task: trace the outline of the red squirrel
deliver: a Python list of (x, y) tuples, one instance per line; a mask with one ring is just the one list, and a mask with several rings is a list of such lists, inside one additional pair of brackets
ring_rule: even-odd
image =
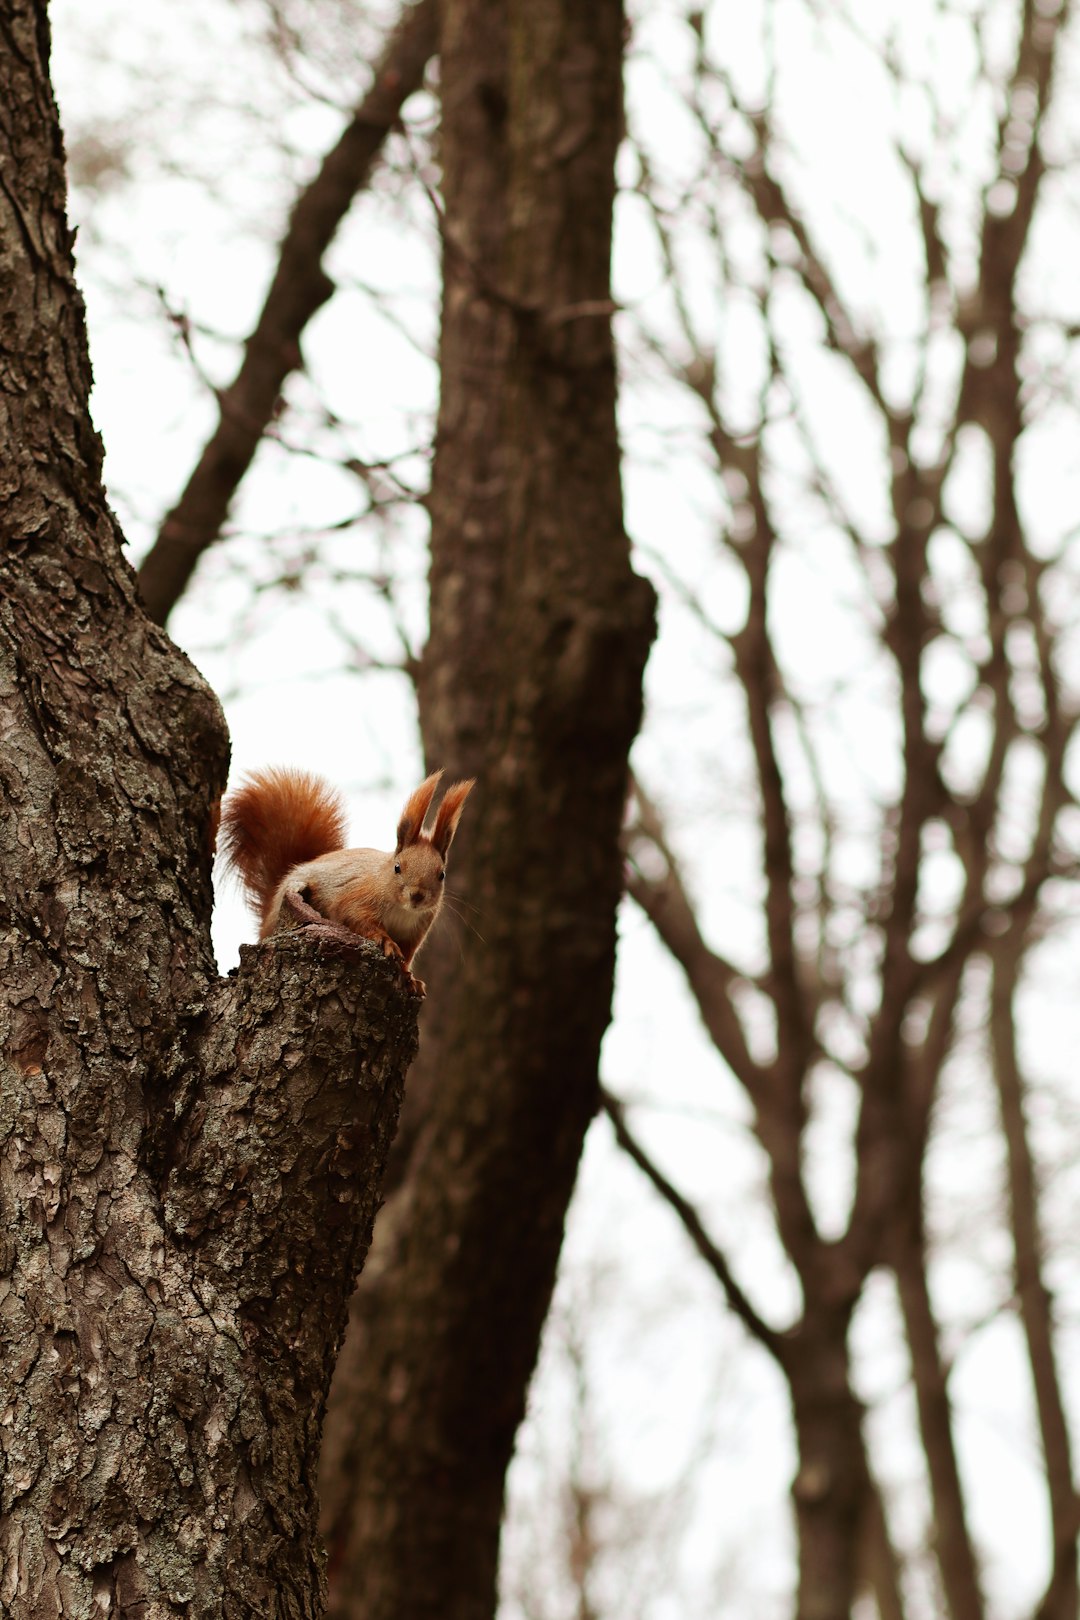
[(342, 794), (319, 777), (297, 770), (271, 768), (253, 773), (223, 802), (221, 818), (222, 849), (226, 866), (237, 874), (260, 921), (259, 940), (265, 940), (283, 927), (283, 909), (292, 914), (288, 927), (305, 924), (342, 943), (355, 943), (356, 935), (377, 941), (387, 957), (398, 959), (413, 991), (423, 996), (425, 986), (408, 971), (442, 906), (447, 854), (474, 780), (456, 782), (445, 791), (430, 832), (424, 831), (424, 822), (443, 773), (436, 770), (407, 798), (398, 825), (394, 852), (346, 848), (346, 811)]

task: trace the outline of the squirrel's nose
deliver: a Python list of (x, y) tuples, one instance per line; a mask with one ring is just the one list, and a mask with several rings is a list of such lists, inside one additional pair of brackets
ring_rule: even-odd
[(410, 890), (410, 898), (413, 904), (417, 906), (422, 904), (425, 898), (425, 891), (421, 888), (414, 888)]

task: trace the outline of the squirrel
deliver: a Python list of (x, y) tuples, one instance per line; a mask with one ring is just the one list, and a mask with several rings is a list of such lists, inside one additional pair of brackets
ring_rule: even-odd
[(270, 768), (250, 774), (223, 802), (221, 816), (222, 851), (226, 868), (237, 875), (260, 922), (260, 942), (286, 927), (308, 926), (341, 945), (355, 945), (358, 936), (378, 942), (385, 956), (398, 960), (413, 992), (423, 997), (426, 986), (412, 975), (409, 968), (436, 919), (442, 903), (448, 851), (474, 780), (459, 781), (446, 788), (430, 832), (424, 830), (425, 820), (443, 773), (436, 770), (409, 796), (401, 813), (394, 852), (346, 848), (347, 816), (342, 794), (320, 777), (298, 770)]

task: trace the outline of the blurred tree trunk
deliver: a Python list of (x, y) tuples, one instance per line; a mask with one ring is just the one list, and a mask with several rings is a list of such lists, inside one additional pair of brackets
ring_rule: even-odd
[(1077, 1539), (1080, 1528), (1080, 1497), (1075, 1486), (1072, 1449), (1059, 1356), (1056, 1346), (1053, 1302), (1045, 1277), (1045, 1247), (1039, 1211), (1038, 1179), (1025, 1116), (1025, 1084), (1019, 1057), (1015, 1006), (1016, 988), (1022, 970), (1027, 942), (1027, 919), (1022, 917), (1013, 927), (994, 964), (990, 1028), (991, 1052), (1008, 1163), (1008, 1198), (1014, 1241), (1014, 1270), (1016, 1297), (1027, 1346), (1046, 1480), (1053, 1553), (1050, 1581), (1038, 1612), (1038, 1620), (1067, 1620), (1078, 1612), (1078, 1572)]
[(409, 1107), (411, 1159), (386, 1214), (384, 1265), (355, 1302), (360, 1354), (343, 1369), (350, 1394), (336, 1405), (335, 1476), (326, 1481), (333, 1612), (355, 1618), (492, 1615), (504, 1481), (555, 1276), (563, 1224), (585, 1132), (596, 1109), (598, 1049), (610, 1012), (628, 751), (640, 721), (642, 673), (654, 626), (652, 591), (631, 572), (622, 512), (609, 278), (615, 154), (621, 130), (622, 10), (617, 0), (581, 7), (572, 1), (446, 0), (441, 13), (442, 156), (445, 204), (441, 395), (432, 501), (431, 630), (420, 679), (422, 729), (428, 761), (479, 778), (475, 810), (455, 858), (455, 880), (478, 911), (458, 962), (433, 953), (423, 1053)]
[(0, 1412), (4, 1460), (0, 1509), (0, 1609), (12, 1620), (58, 1620), (58, 1616), (313, 1617), (323, 1610), (313, 1488), (324, 1399), (350, 1290), (367, 1246), (405, 1068), (415, 1049), (415, 1007), (394, 969), (369, 953), (324, 961), (303, 938), (248, 953), (234, 977), (218, 981), (210, 944), (211, 805), (224, 783), (228, 745), (219, 705), (195, 670), (143, 613), (101, 485), (101, 449), (87, 413), (90, 372), (64, 208), (63, 151), (48, 76), (49, 25), (43, 0), (12, 0), (0, 29), (0, 669), (2, 727), (0, 849)]
[[(813, 220), (815, 203), (786, 162), (780, 92), (743, 105), (699, 13), (685, 107), (701, 133), (706, 184), (730, 174), (759, 226), (765, 274), (724, 260), (727, 197), (709, 216), (705, 245), (722, 267), (714, 297), (758, 306), (769, 358), (752, 427), (725, 374), (697, 275), (684, 276), (693, 230), (675, 216), (649, 131), (638, 162), (673, 296), (678, 341), (648, 346), (692, 396), (730, 516), (717, 549), (745, 574), (747, 613), (737, 629), (720, 628), (696, 582), (686, 596), (727, 653), (742, 703), (759, 848), (763, 961), (740, 941), (729, 958), (709, 947), (693, 862), (684, 877), (661, 811), (639, 791), (630, 890), (685, 973), (717, 1050), (748, 1096), (768, 1169), (775, 1232), (801, 1284), (801, 1316), (783, 1335), (770, 1324), (691, 1204), (653, 1170), (644, 1149), (633, 1154), (680, 1217), (741, 1323), (779, 1363), (787, 1380), (800, 1463), (793, 1486), (800, 1620), (846, 1620), (858, 1595), (860, 1526), (886, 1524), (863, 1445), (849, 1334), (871, 1273), (889, 1267), (896, 1280), (929, 1489), (925, 1538), (937, 1566), (940, 1608), (956, 1620), (980, 1620), (986, 1611), (979, 1547), (972, 1541), (932, 1276), (924, 1173), (945, 1066), (955, 1047), (965, 993), (986, 1030), (1008, 1164), (1008, 1223), (1044, 1463), (1053, 1561), (1038, 1616), (1076, 1614), (1078, 1499), (1050, 1294), (1045, 1276), (1036, 1166), (1025, 1123), (1015, 1012), (1025, 948), (1055, 916), (1049, 880), (1075, 876), (1066, 767), (1075, 743), (1077, 706), (1064, 677), (1073, 625), (1058, 608), (1057, 559), (1036, 521), (1026, 529), (1017, 488), (1018, 445), (1036, 415), (1025, 337), (1038, 325), (1021, 285), (1049, 161), (1042, 148), (1071, 9), (1018, 3), (1010, 55), (978, 69), (1003, 111), (988, 156), (998, 183), (972, 188), (980, 226), (977, 274), (960, 259), (931, 170), (942, 154), (900, 152), (909, 178), (925, 273), (919, 381), (904, 395), (885, 382), (897, 345), (894, 321), (846, 298)], [(896, 780), (856, 803), (838, 771), (836, 693), (855, 691), (871, 660), (816, 688), (807, 647), (788, 640), (792, 559), (800, 554), (802, 526), (819, 496), (863, 579), (863, 608), (895, 700)], [(890, 455), (880, 468), (891, 509), (888, 537), (870, 537), (817, 434), (821, 410), (777, 311), (796, 280), (823, 333), (822, 350), (842, 359)], [(825, 1236), (810, 1137), (839, 1075), (851, 1082), (853, 1194), (840, 1236)], [(946, 723), (927, 651), (949, 647), (971, 676)], [(841, 850), (861, 815), (877, 830), (872, 878), (852, 882)], [(969, 444), (983, 447), (978, 516), (955, 501), (952, 478)], [(963, 759), (951, 745), (976, 709), (986, 718), (985, 747)], [(948, 847), (956, 894), (942, 904), (932, 852)], [(949, 543), (970, 569), (962, 593), (943, 583)], [(962, 364), (946, 379), (932, 354), (946, 329)], [(898, 89), (919, 76), (890, 45), (886, 70)], [(985, 631), (971, 641), (951, 614), (961, 595)], [(786, 484), (801, 453), (811, 473), (799, 503)], [(1022, 805), (1013, 778), (1021, 761), (1037, 784)], [(801, 450), (773, 429), (790, 409)], [(720, 85), (734, 115), (730, 127), (716, 113)], [(903, 1590), (899, 1581), (876, 1602), (883, 1614)]]

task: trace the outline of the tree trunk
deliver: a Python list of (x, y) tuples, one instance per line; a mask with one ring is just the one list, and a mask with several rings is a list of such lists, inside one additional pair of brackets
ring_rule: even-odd
[(1078, 1572), (1077, 1537), (1080, 1530), (1080, 1499), (1073, 1473), (1072, 1446), (1056, 1347), (1053, 1299), (1045, 1278), (1045, 1249), (1039, 1205), (1038, 1172), (1030, 1144), (1025, 1113), (1025, 1083), (1019, 1062), (1015, 1002), (1027, 942), (1025, 928), (1016, 924), (994, 962), (990, 1011), (990, 1045), (1007, 1157), (1008, 1204), (1014, 1249), (1014, 1275), (1019, 1314), (1027, 1345), (1049, 1503), (1053, 1551), (1050, 1580), (1038, 1613), (1038, 1620), (1069, 1620), (1078, 1613)]
[(48, 27), (43, 0), (11, 0), (0, 28), (0, 716), (0, 909), (0, 1415), (0, 1608), (15, 1620), (107, 1613), (136, 1617), (314, 1617), (322, 1611), (313, 1488), (325, 1396), (348, 1296), (367, 1245), (406, 1066), (415, 1049), (415, 1006), (396, 969), (370, 949), (326, 959), (303, 937), (245, 953), (237, 975), (218, 981), (210, 944), (211, 805), (224, 781), (228, 746), (219, 706), (195, 670), (143, 614), (100, 483), (101, 451), (88, 417), (89, 365), (65, 219), (62, 145), (48, 81)]
[(909, 1220), (899, 1218), (891, 1255), (910, 1353), (919, 1424), (933, 1508), (934, 1548), (950, 1620), (984, 1620), (985, 1610), (976, 1555), (970, 1534), (954, 1434), (951, 1401), (929, 1289), (928, 1264), (920, 1196)]
[(871, 1503), (862, 1437), (862, 1408), (852, 1392), (846, 1340), (848, 1323), (845, 1313), (816, 1312), (805, 1317), (784, 1351), (800, 1460), (792, 1488), (798, 1543), (799, 1578), (796, 1620), (849, 1620), (855, 1594), (865, 1516)]
[(463, 936), (460, 960), (432, 952), (433, 1020), (427, 1024), (409, 1170), (395, 1208), (380, 1282), (356, 1302), (365, 1352), (352, 1393), (350, 1454), (358, 1462), (331, 1526), (334, 1612), (371, 1620), (423, 1616), (476, 1620), (493, 1614), (504, 1480), (554, 1280), (565, 1215), (585, 1132), (598, 1104), (597, 1057), (610, 1010), (627, 754), (640, 720), (642, 672), (653, 628), (653, 593), (632, 574), (622, 516), (608, 281), (615, 153), (620, 132), (622, 12), (616, 0), (581, 7), (572, 0), (444, 0), (440, 46), (445, 206), (442, 386), (432, 501), (431, 634), (421, 673), (421, 717), (428, 761), (477, 778), (476, 811), (455, 850), (454, 878), (475, 905), (478, 936)]

